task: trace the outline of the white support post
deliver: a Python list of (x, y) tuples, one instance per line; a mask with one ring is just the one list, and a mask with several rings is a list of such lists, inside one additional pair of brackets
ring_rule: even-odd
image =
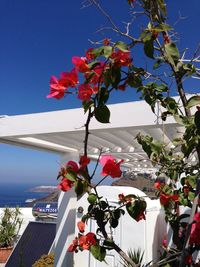
[[(68, 254), (67, 249), (71, 243), (74, 238), (75, 232), (76, 211), (77, 203), (76, 197), (73, 189), (69, 191), (65, 193), (66, 192), (61, 192), (59, 197), (58, 204), (58, 210), (57, 227), (55, 241), (55, 261), (54, 266), (57, 267), (72, 267), (73, 265), (73, 253), (69, 253)], [(64, 154), (61, 159), (61, 164), (66, 164), (67, 161), (71, 160), (78, 161), (79, 157), (78, 153), (67, 153), (69, 154)]]

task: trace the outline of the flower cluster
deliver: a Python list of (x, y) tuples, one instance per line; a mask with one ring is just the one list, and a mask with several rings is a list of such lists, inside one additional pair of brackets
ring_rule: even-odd
[(174, 202), (178, 202), (179, 200), (179, 196), (178, 194), (171, 191), (169, 186), (167, 185), (163, 182), (158, 180), (154, 184), (155, 189), (156, 189), (160, 191), (159, 193), (160, 201), (161, 205), (166, 206), (172, 201)]
[(118, 162), (117, 161), (112, 155), (105, 155), (101, 157), (100, 162), (100, 163), (103, 167), (101, 174), (103, 176), (111, 176), (113, 178), (117, 178), (121, 177), (122, 173), (122, 172), (120, 168), (120, 164), (124, 161), (122, 160)]
[(59, 185), (58, 184), (58, 188), (65, 192), (70, 190), (74, 185), (76, 181), (78, 178), (79, 173), (81, 173), (85, 170), (86, 166), (90, 163), (90, 159), (86, 156), (81, 156), (79, 163), (79, 165), (74, 161), (69, 161), (67, 162), (65, 167), (62, 167), (60, 172), (59, 173), (58, 178), (62, 177), (61, 178), (61, 181)]
[(85, 230), (85, 223), (82, 221), (81, 221), (77, 223), (78, 228), (80, 232), (78, 236), (72, 242), (68, 248), (67, 252), (78, 252), (78, 249), (82, 251), (83, 250), (89, 250), (91, 246), (93, 246), (97, 245), (97, 241), (96, 236), (94, 233), (90, 232), (84, 235), (83, 234)]
[[(110, 39), (105, 39), (103, 43), (105, 45), (97, 49), (90, 48), (86, 51), (85, 56), (80, 57), (76, 56), (72, 56), (72, 64), (74, 65), (73, 69), (69, 72), (65, 72), (61, 73), (60, 78), (52, 76), (50, 80), (50, 92), (47, 96), (47, 98), (54, 98), (59, 99), (63, 98), (66, 93), (72, 93), (68, 90), (71, 88), (74, 88), (78, 98), (83, 101), (90, 101), (98, 92), (99, 88), (105, 80), (105, 76), (108, 71), (113, 69), (119, 69), (122, 67), (130, 67), (132, 64), (132, 60), (131, 56), (130, 51), (120, 47), (119, 45), (110, 46)], [(80, 79), (82, 81), (78, 76), (79, 72), (83, 77), (85, 82), (79, 84)], [(122, 85), (118, 85), (120, 90), (124, 90), (126, 86), (126, 82)], [(100, 59), (104, 57), (106, 59), (103, 61)], [(95, 60), (100, 57), (99, 61)]]

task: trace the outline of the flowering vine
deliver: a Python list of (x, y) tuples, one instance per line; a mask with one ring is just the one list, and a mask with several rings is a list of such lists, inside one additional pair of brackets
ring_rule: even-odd
[[(167, 9), (164, 0), (128, 0), (128, 4), (140, 14), (142, 13), (149, 21), (137, 39), (129, 34), (129, 27), (125, 34), (120, 30), (109, 16), (95, 0), (90, 1), (108, 18), (114, 31), (128, 40), (128, 45), (123, 41), (112, 42), (110, 38), (105, 38), (100, 46), (89, 48), (83, 56), (72, 56), (72, 71), (62, 72), (59, 77), (52, 76), (50, 80), (50, 92), (48, 98), (62, 99), (66, 94), (75, 93), (80, 101), (87, 116), (85, 126), (84, 153), (80, 158), (79, 164), (71, 160), (61, 168), (58, 177), (60, 181), (59, 188), (65, 192), (74, 187), (77, 197), (87, 192), (89, 205), (87, 212), (78, 224), (79, 233), (68, 249), (69, 252), (76, 252), (80, 250), (89, 250), (98, 261), (105, 261), (106, 250), (113, 249), (117, 251), (130, 266), (135, 266), (134, 262), (119, 248), (112, 237), (108, 236), (106, 229), (106, 224), (113, 228), (117, 227), (121, 216), (126, 212), (136, 221), (145, 220), (146, 203), (144, 199), (134, 195), (119, 195), (118, 205), (112, 206), (98, 194), (97, 187), (106, 177), (118, 178), (122, 175), (121, 167), (123, 160), (119, 161), (111, 155), (100, 155), (97, 163), (102, 166), (101, 176), (104, 176), (97, 185), (90, 183), (94, 175), (89, 173), (88, 168), (90, 161), (87, 155), (87, 149), (90, 121), (94, 118), (101, 123), (110, 123), (110, 111), (107, 104), (114, 90), (120, 90), (125, 92), (127, 87), (135, 89), (151, 108), (152, 112), (156, 115), (156, 108), (158, 104), (161, 108), (159, 117), (164, 123), (170, 115), (173, 119), (184, 128), (184, 133), (172, 141), (174, 145), (170, 147), (158, 140), (154, 140), (151, 136), (143, 135), (139, 133), (136, 137), (153, 166), (157, 166), (157, 180), (155, 185), (160, 202), (165, 211), (166, 217), (173, 231), (173, 241), (175, 249), (169, 248), (165, 241), (164, 259), (157, 263), (159, 267), (166, 264), (176, 266), (194, 266), (193, 253), (200, 248), (199, 203), (199, 194), (200, 184), (199, 180), (200, 140), (200, 95), (193, 95), (187, 98), (184, 88), (184, 80), (194, 75), (199, 78), (200, 74), (196, 65), (195, 56), (188, 62), (184, 60), (184, 54), (180, 55), (177, 45), (173, 40), (173, 28), (167, 24)], [(136, 66), (132, 57), (132, 52), (136, 45), (141, 45), (146, 57), (153, 62), (152, 72), (147, 71), (144, 67)], [(97, 221), (98, 233), (85, 233), (85, 226), (90, 219)], [(181, 101), (176, 101), (171, 95), (171, 84), (173, 84)], [(180, 214), (180, 206), (191, 208), (190, 214)], [(168, 73), (168, 77), (162, 77), (155, 72), (159, 69), (163, 72)], [(192, 166), (190, 160), (193, 155), (198, 159)], [(189, 222), (183, 221), (190, 216)], [(196, 111), (192, 110), (196, 105)]]

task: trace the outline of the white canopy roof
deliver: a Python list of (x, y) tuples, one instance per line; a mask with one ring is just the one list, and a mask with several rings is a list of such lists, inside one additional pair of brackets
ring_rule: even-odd
[[(171, 146), (171, 139), (181, 134), (184, 130), (171, 117), (164, 123), (155, 116), (148, 105), (143, 101), (138, 101), (134, 102), (124, 103), (108, 105), (111, 112), (110, 124), (102, 124), (93, 119), (90, 126), (90, 131), (88, 151), (89, 156), (94, 159), (98, 158), (99, 149), (103, 149), (104, 153), (110, 153), (114, 154), (116, 158), (125, 160), (124, 165), (135, 169), (152, 168), (140, 146), (135, 139), (136, 135), (139, 133), (151, 135), (155, 139), (164, 141), (166, 145)], [(80, 154), (83, 154), (84, 124), (87, 118), (84, 114), (83, 108), (73, 109), (23, 115), (0, 117), (0, 142), (37, 149), (41, 149), (58, 153), (76, 152)]]

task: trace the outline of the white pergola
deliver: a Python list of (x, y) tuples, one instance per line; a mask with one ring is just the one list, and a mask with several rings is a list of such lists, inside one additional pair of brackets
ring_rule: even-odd
[[(108, 105), (111, 112), (110, 124), (102, 124), (93, 119), (90, 126), (90, 133), (88, 147), (88, 156), (94, 160), (98, 158), (100, 148), (106, 153), (112, 153), (118, 159), (124, 159), (124, 166), (135, 171), (142, 170), (154, 170), (135, 138), (138, 133), (150, 135), (155, 139), (163, 141), (167, 146), (172, 147), (171, 139), (180, 136), (183, 132), (182, 127), (175, 122), (173, 118), (169, 118), (164, 124), (158, 117), (153, 114), (149, 106), (143, 101)], [(24, 147), (49, 151), (60, 154), (63, 163), (70, 159), (78, 160), (79, 156), (83, 154), (84, 124), (87, 118), (82, 109), (73, 109), (41, 113), (13, 116), (8, 116), (0, 117), (0, 143), (4, 143)], [(73, 259), (71, 254), (66, 254), (67, 248), (74, 237), (76, 214), (76, 200), (72, 190), (68, 194), (61, 193), (59, 199), (59, 210), (57, 226), (57, 233), (55, 241), (56, 263), (56, 267), (72, 266)]]
[[(180, 136), (183, 131), (180, 125), (174, 122), (173, 118), (169, 118), (164, 124), (153, 114), (149, 106), (143, 101), (115, 104), (109, 106), (111, 113), (110, 123), (106, 124), (102, 124), (93, 119), (90, 126), (90, 133), (88, 147), (88, 153), (91, 159), (97, 159), (100, 149), (105, 153), (112, 153), (117, 159), (124, 159), (124, 166), (133, 169), (148, 169), (152, 167), (141, 147), (137, 142), (135, 138), (138, 133), (150, 135), (156, 139), (162, 141), (168, 146), (172, 145), (171, 141), (173, 137)], [(0, 118), (0, 142), (14, 145), (36, 149), (40, 149), (61, 154), (74, 153), (79, 155), (83, 154), (84, 124), (86, 116), (81, 108), (79, 109), (73, 109), (41, 113), (13, 116)]]

